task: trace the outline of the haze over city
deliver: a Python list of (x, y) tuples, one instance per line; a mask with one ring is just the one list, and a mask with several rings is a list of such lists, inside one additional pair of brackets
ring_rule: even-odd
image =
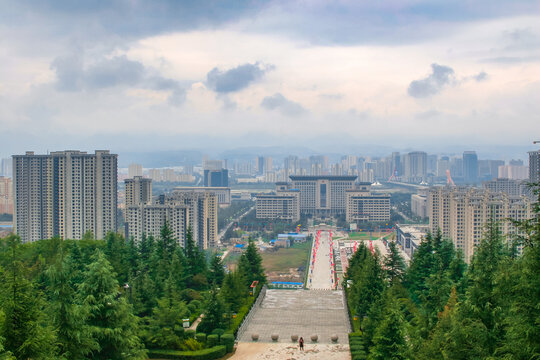
[(540, 350), (540, 30), (540, 0), (0, 0), (0, 360), (32, 359), (123, 360), (177, 359), (234, 360), (292, 359), (319, 360), (398, 360), (539, 359)]
[(106, 148), (118, 152), (200, 149), (212, 153), (249, 146), (309, 149), (313, 153), (330, 152), (374, 154), (388, 154), (391, 150), (446, 152), (474, 149), (481, 155), (493, 154), (506, 159), (525, 157), (534, 136), (540, 134), (540, 6), (538, 1), (485, 1), (465, 2), (389, 1), (365, 3), (350, 1), (253, 1), (249, 2), (185, 1), (114, 1), (110, 2), (34, 1), (1, 1), (0, 21), (0, 136), (2, 157), (30, 149), (42, 152), (71, 148)]

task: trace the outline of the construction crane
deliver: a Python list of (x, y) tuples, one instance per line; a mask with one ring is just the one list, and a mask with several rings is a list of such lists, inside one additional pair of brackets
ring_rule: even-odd
[(446, 171), (447, 181), (447, 185), (450, 185), (455, 186), (455, 184), (451, 176), (450, 171), (448, 168)]
[(397, 180), (396, 176), (397, 172), (397, 168), (395, 166), (391, 176), (389, 177), (388, 181), (394, 180), (395, 181)]

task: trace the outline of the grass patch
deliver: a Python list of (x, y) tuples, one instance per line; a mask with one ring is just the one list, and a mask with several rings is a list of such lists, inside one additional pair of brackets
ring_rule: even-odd
[(311, 247), (311, 242), (308, 241), (304, 243), (295, 243), (291, 248), (279, 248), (275, 251), (266, 251), (262, 253), (263, 266), (267, 272), (285, 272), (290, 268), (298, 268), (305, 265), (310, 253)]

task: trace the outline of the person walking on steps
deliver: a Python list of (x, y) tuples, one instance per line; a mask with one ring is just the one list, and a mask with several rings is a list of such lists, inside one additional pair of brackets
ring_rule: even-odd
[(300, 350), (302, 350), (303, 352), (304, 348), (304, 342), (303, 337), (300, 337), (299, 342), (299, 346)]

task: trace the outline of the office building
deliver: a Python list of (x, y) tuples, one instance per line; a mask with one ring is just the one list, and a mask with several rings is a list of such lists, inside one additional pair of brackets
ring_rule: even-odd
[(533, 183), (536, 183), (540, 182), (540, 150), (536, 150), (538, 151), (530, 151), (529, 154), (529, 181)]
[(500, 231), (510, 240), (519, 232), (508, 219), (519, 220), (529, 219), (533, 216), (531, 199), (526, 196), (510, 196), (505, 193), (493, 193), (487, 190), (463, 187), (434, 187), (429, 190), (428, 197), (428, 213), (430, 220), (430, 230), (433, 234), (440, 229), (444, 237), (451, 239), (456, 248), (463, 250), (466, 261), (470, 261), (476, 247), (484, 236), (486, 224), (492, 219), (498, 223)]
[(204, 187), (228, 187), (228, 170), (226, 169), (215, 170), (205, 169), (204, 172)]
[(429, 230), (429, 225), (408, 225), (396, 224), (396, 241), (401, 247), (404, 252), (411, 258), (418, 247), (424, 239), (427, 234)]
[(279, 190), (272, 194), (258, 194), (256, 197), (256, 217), (259, 219), (276, 219), (295, 222), (300, 220), (300, 192), (297, 190), (292, 189), (288, 190)]
[(129, 178), (133, 178), (137, 176), (140, 177), (144, 176), (143, 175), (143, 169), (141, 164), (135, 164), (133, 163), (128, 166), (128, 176)]
[(291, 181), (290, 188), (300, 190), (300, 210), (302, 214), (308, 214), (320, 216), (332, 216), (346, 213), (346, 190), (350, 190), (354, 188), (355, 181), (358, 176), (290, 176)]
[(36, 155), (32, 152), (13, 156), (14, 208), (14, 230), (25, 243), (55, 237), (66, 239), (81, 239), (85, 233), (91, 232), (96, 239), (103, 239), (108, 232), (116, 231), (117, 219), (117, 155), (101, 150), (89, 155), (85, 152), (68, 150), (70, 151), (54, 152), (49, 155)]
[(136, 176), (133, 178), (124, 180), (125, 186), (125, 203), (127, 207), (134, 205), (147, 204), (151, 203), (152, 199), (152, 179), (144, 178), (140, 176)]
[(465, 184), (474, 184), (478, 183), (478, 159), (475, 151), (465, 151), (463, 154), (463, 176)]
[(14, 207), (13, 200), (12, 183), (12, 179), (8, 177), (0, 176), (0, 214), (13, 214)]
[(346, 221), (350, 223), (373, 222), (388, 222), (390, 219), (390, 195), (386, 194), (379, 194), (371, 192), (371, 183), (359, 183), (356, 188), (347, 190), (345, 191), (346, 195)]

